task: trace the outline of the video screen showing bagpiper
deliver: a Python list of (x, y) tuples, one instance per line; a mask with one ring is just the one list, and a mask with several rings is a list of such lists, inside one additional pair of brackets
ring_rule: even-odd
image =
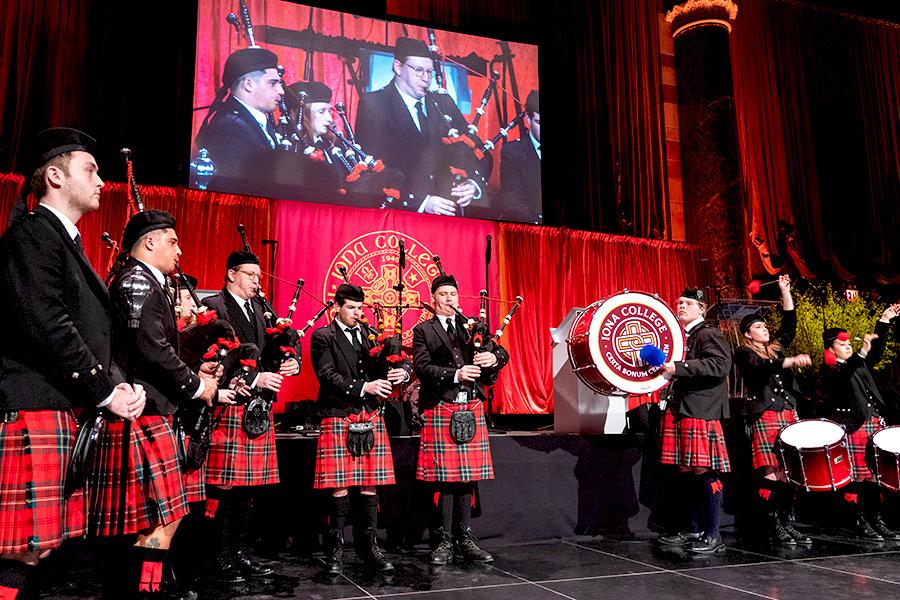
[(391, 208), (421, 213), (542, 224), (540, 115), (537, 46), (364, 17), (275, 0), (199, 0), (189, 187), (246, 195), (370, 208)]

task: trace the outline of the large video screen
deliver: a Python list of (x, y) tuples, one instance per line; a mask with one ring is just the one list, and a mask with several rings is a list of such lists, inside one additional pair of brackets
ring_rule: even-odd
[(189, 187), (232, 193), (371, 208), (390, 208), (433, 214), (542, 224), (540, 119), (537, 46), (432, 29), (275, 0), (199, 0)]

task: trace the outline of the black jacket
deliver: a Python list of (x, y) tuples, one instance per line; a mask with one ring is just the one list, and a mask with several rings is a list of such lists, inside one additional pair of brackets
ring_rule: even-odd
[(890, 324), (880, 321), (876, 325), (875, 332), (879, 337), (872, 341), (871, 349), (864, 360), (857, 352), (853, 354), (847, 361), (824, 367), (824, 382), (830, 418), (846, 426), (848, 433), (856, 432), (868, 418), (875, 416), (886, 416), (887, 406), (874, 381), (870, 369), (880, 361), (883, 355), (887, 337), (890, 332)]
[[(362, 388), (367, 381), (374, 379), (369, 373), (372, 359), (369, 355), (369, 351), (375, 344), (367, 338), (365, 332), (361, 336), (362, 351), (357, 352), (337, 323), (333, 322), (313, 332), (310, 341), (310, 351), (315, 374), (320, 385), (317, 399), (319, 403), (319, 412), (322, 417), (344, 417), (352, 413), (356, 414), (363, 410), (372, 411), (379, 407), (381, 400), (374, 395), (361, 395)], [(411, 369), (406, 361), (397, 365), (410, 373)]]
[(444, 113), (453, 120), (453, 126), (465, 132), (466, 123), (458, 108), (449, 96), (429, 93), (425, 96), (426, 124), (420, 132), (393, 81), (382, 89), (362, 96), (359, 102), (355, 130), (356, 140), (366, 152), (383, 161), (387, 167), (399, 170), (405, 177), (400, 192), (416, 194), (417, 200), (404, 206), (402, 199), (391, 207), (417, 210), (425, 195), (431, 194), (449, 198), (453, 179), (449, 170), (450, 166), (464, 169), (472, 180), (476, 181), (483, 191), (485, 184), (473, 151), (463, 143), (444, 144), (442, 140), (448, 133), (447, 124), (440, 115)]
[[(455, 372), (464, 365), (472, 364), (473, 348), (465, 342), (466, 333), (463, 321), (457, 316), (453, 322), (459, 342), (458, 349), (452, 342), (437, 316), (430, 319), (414, 327), (413, 348), (413, 357), (416, 373), (421, 383), (420, 392), (420, 408), (432, 408), (443, 400), (452, 402), (459, 392), (466, 389), (466, 383), (454, 383)], [(482, 368), (481, 374), (474, 386), (476, 396), (480, 399), (485, 399), (484, 386), (496, 383), (500, 370), (509, 362), (509, 353), (502, 347), (497, 344), (493, 352), (499, 361), (493, 368)]]
[(69, 236), (60, 220), (47, 209), (39, 206), (10, 228), (0, 241), (0, 310), (7, 316), (0, 342), (0, 410), (35, 409), (67, 409), (73, 406), (92, 406), (104, 400), (122, 378), (111, 365), (111, 341), (108, 291), (88, 261)]
[[(780, 411), (785, 410), (795, 410), (802, 395), (791, 370), (783, 367), (785, 355), (783, 350), (777, 353), (774, 359), (763, 358), (747, 346), (743, 345), (735, 349), (734, 360), (742, 376), (748, 395), (746, 409), (747, 415), (759, 415), (766, 410)], [(789, 347), (795, 336), (797, 323), (796, 310), (782, 311), (782, 325), (777, 338), (783, 349)]]
[[(110, 295), (112, 304), (114, 357), (117, 364), (121, 365), (129, 380), (144, 386), (148, 400), (143, 414), (174, 414), (180, 402), (189, 402), (200, 386), (199, 377), (179, 358), (179, 337), (172, 302), (164, 289), (147, 267), (135, 259), (129, 257), (122, 268), (115, 275), (110, 286)], [(124, 280), (132, 273), (149, 283), (149, 292), (140, 312), (138, 328), (129, 328), (130, 303), (122, 285)]]
[(732, 357), (731, 349), (721, 331), (706, 321), (697, 326), (688, 334), (686, 360), (675, 362), (676, 371), (669, 400), (672, 404), (673, 414), (707, 420), (718, 420), (730, 417), (729, 394), (726, 379), (731, 367)]
[(503, 220), (540, 224), (542, 220), (541, 171), (541, 160), (538, 156), (529, 134), (522, 139), (503, 144), (501, 151), (500, 174), (501, 196), (500, 214)]
[(215, 311), (219, 317), (231, 324), (241, 342), (254, 344), (262, 350), (266, 340), (265, 332), (266, 324), (264, 315), (266, 310), (261, 300), (256, 297), (251, 299), (251, 306), (254, 312), (255, 322), (251, 324), (246, 315), (243, 306), (239, 306), (236, 300), (227, 290), (223, 289), (220, 293), (203, 299), (202, 304)]
[(255, 195), (271, 195), (266, 187), (272, 185), (273, 161), (276, 154), (265, 133), (247, 108), (231, 96), (216, 113), (208, 126), (201, 130), (196, 139), (197, 148), (206, 148), (215, 167), (214, 174), (209, 184), (209, 189), (234, 193), (241, 193)]

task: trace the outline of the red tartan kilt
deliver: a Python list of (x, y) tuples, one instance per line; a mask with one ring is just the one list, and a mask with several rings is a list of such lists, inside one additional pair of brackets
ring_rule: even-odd
[(177, 441), (168, 417), (149, 415), (139, 417), (135, 422), (119, 421), (106, 421), (98, 439), (88, 479), (88, 534), (94, 536), (116, 536), (136, 533), (178, 520), (188, 512), (188, 507), (184, 480), (177, 454)]
[(279, 476), (275, 440), (274, 417), (270, 410), (270, 426), (267, 432), (255, 438), (250, 438), (243, 429), (242, 422), (246, 406), (242, 405), (224, 406), (222, 417), (212, 433), (210, 450), (206, 463), (207, 483), (218, 486), (255, 486), (279, 483)]
[(870, 417), (861, 427), (852, 433), (847, 434), (848, 450), (850, 456), (851, 468), (851, 478), (853, 482), (868, 481), (876, 481), (875, 475), (869, 467), (867, 459), (867, 450), (869, 446), (871, 436), (882, 428), (881, 422), (878, 417)]
[(776, 442), (781, 429), (800, 420), (795, 410), (774, 411), (766, 410), (750, 426), (752, 434), (751, 447), (753, 468), (757, 469), (765, 466), (782, 467), (780, 457), (776, 451)]
[(672, 464), (684, 467), (706, 467), (722, 472), (730, 472), (730, 464), (721, 423), (717, 420), (708, 420), (686, 417), (676, 418), (670, 410), (665, 410), (660, 427), (661, 463)]
[(85, 526), (85, 495), (80, 489), (67, 499), (64, 494), (65, 475), (75, 442), (76, 424), (70, 411), (52, 410), (22, 410), (14, 423), (0, 423), (0, 554), (7, 554), (46, 550), (58, 547), (67, 539), (83, 535)]
[[(423, 481), (464, 482), (493, 479), (494, 475), (488, 433), (482, 401), (464, 404), (441, 403), (432, 409), (426, 409), (423, 414), (424, 422), (422, 427), (416, 478)], [(476, 419), (476, 431), (472, 440), (465, 444), (457, 444), (452, 438), (450, 432), (451, 413), (457, 410), (474, 410)]]
[[(322, 432), (318, 440), (313, 488), (318, 489), (328, 489), (361, 486), (372, 486), (389, 485), (395, 483), (392, 454), (383, 417), (378, 415), (373, 418), (375, 440), (372, 450), (360, 457), (351, 456), (347, 446), (348, 419), (337, 417), (325, 418), (322, 422)], [(352, 415), (351, 419), (358, 420), (359, 415)]]

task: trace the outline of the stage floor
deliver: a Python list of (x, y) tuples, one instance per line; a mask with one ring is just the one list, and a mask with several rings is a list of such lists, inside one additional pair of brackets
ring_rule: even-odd
[[(349, 551), (344, 576), (332, 579), (322, 574), (321, 554), (303, 557), (284, 552), (271, 562), (276, 575), (237, 586), (197, 586), (201, 600), (249, 598), (256, 600), (279, 598), (353, 599), (398, 598), (421, 600), (490, 600), (596, 599), (661, 600), (694, 597), (706, 600), (764, 598), (784, 600), (892, 598), (900, 596), (900, 544), (866, 544), (806, 527), (816, 543), (811, 549), (768, 550), (739, 542), (726, 530), (726, 551), (710, 557), (692, 558), (680, 553), (663, 553), (651, 544), (647, 535), (627, 542), (586, 536), (518, 544), (483, 543), (497, 558), (492, 565), (428, 567), (426, 546), (405, 554), (389, 553), (397, 570), (389, 577), (368, 575)], [(62, 600), (96, 598), (99, 584), (90, 564), (66, 551), (45, 566), (48, 588), (41, 597)]]

